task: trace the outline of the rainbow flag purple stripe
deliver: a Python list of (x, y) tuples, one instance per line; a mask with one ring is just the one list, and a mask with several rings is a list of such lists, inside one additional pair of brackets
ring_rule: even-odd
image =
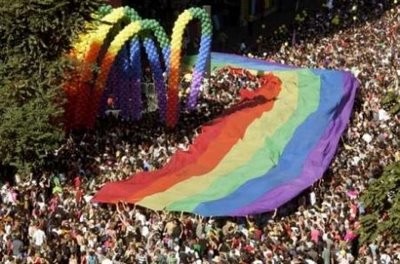
[(335, 153), (341, 136), (349, 121), (358, 85), (356, 78), (348, 72), (321, 70), (300, 69), (232, 55), (212, 53), (212, 68), (230, 65), (256, 71), (265, 75), (265, 85), (233, 111), (206, 125), (201, 134), (187, 152), (177, 152), (166, 166), (160, 170), (134, 175), (128, 180), (106, 184), (93, 198), (94, 202), (114, 203), (120, 201), (130, 202), (156, 210), (183, 211), (208, 216), (240, 216), (271, 211), (290, 200), (323, 176)]

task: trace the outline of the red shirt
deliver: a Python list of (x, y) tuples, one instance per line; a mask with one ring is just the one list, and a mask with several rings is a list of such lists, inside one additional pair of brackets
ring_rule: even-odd
[(83, 195), (83, 193), (81, 189), (77, 189), (76, 192), (75, 196), (77, 204), (78, 203), (80, 203), (82, 199)]
[(80, 176), (76, 176), (73, 181), (74, 181), (74, 185), (76, 189), (80, 188), (81, 182)]

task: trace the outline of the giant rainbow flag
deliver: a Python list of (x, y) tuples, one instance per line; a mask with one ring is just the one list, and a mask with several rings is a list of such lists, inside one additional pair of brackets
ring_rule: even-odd
[(139, 173), (124, 181), (108, 183), (93, 197), (93, 202), (107, 203), (128, 202), (156, 210), (183, 211), (206, 216), (240, 216), (273, 210), (290, 200), (323, 176), (335, 153), (341, 136), (349, 121), (358, 85), (354, 76), (347, 72), (322, 70), (301, 69), (233, 55), (212, 53), (212, 67), (217, 68), (228, 65), (248, 69), (263, 75), (262, 79), (263, 87), (251, 94), (245, 93), (238, 105), (217, 119), (204, 126), (202, 132), (188, 151), (178, 151), (164, 168), (156, 171)]

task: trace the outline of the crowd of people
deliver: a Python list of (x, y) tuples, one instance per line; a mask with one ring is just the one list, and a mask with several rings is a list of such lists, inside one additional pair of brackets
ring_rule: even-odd
[[(147, 113), (139, 123), (123, 122), (114, 114), (100, 121), (96, 130), (70, 134), (67, 140), (49, 159), (43, 170), (26, 177), (16, 177), (16, 184), (4, 184), (0, 191), (0, 263), (85, 263), (89, 264), (110, 263), (256, 263), (303, 263), (373, 263), (394, 264), (400, 262), (400, 244), (381, 234), (372, 244), (360, 244), (357, 231), (360, 225), (359, 217), (366, 212), (359, 198), (370, 182), (377, 178), (386, 164), (400, 160), (400, 117), (382, 106), (381, 101), (387, 92), (399, 92), (400, 66), (399, 42), (400, 6), (360, 0), (357, 6), (351, 1), (338, 0), (316, 15), (309, 14), (296, 27), (295, 36), (278, 32), (273, 43), (261, 38), (249, 56), (302, 67), (337, 69), (352, 71), (361, 84), (351, 121), (335, 158), (325, 177), (293, 201), (273, 212), (240, 218), (205, 218), (194, 215), (152, 211), (129, 204), (106, 205), (90, 203), (92, 196), (105, 182), (123, 179), (137, 172), (157, 169), (163, 166), (177, 150), (186, 150), (201, 131), (201, 125), (219, 115), (238, 101), (240, 88), (258, 89), (257, 78), (250, 78), (248, 74), (235, 72), (225, 69), (215, 73), (204, 83), (202, 98), (197, 111), (183, 114), (176, 129), (169, 130), (159, 125), (157, 113)], [(277, 45), (281, 44), (276, 52), (268, 52), (273, 49), (260, 50), (259, 46)], [(190, 82), (190, 74), (181, 84), (186, 88)]]

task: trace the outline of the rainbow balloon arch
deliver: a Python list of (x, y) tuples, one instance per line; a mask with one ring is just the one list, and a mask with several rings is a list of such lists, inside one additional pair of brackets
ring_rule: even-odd
[(70, 56), (77, 61), (79, 70), (65, 87), (68, 100), (66, 112), (67, 123), (70, 128), (92, 128), (99, 113), (103, 113), (111, 94), (120, 99), (117, 106), (121, 111), (122, 116), (132, 120), (140, 120), (143, 106), (141, 98), (141, 42), (147, 56), (153, 76), (161, 121), (171, 128), (178, 122), (180, 100), (179, 95), (182, 38), (185, 26), (193, 19), (200, 20), (202, 28), (200, 51), (195, 63), (190, 91), (185, 107), (190, 110), (196, 106), (207, 61), (210, 56), (211, 69), (220, 69), (230, 65), (241, 73), (243, 69), (260, 79), (261, 87), (254, 92), (242, 91), (240, 103), (212, 122), (203, 125), (201, 133), (187, 151), (177, 151), (162, 169), (139, 173), (123, 181), (106, 183), (93, 197), (92, 202), (105, 203), (127, 202), (155, 210), (182, 211), (207, 216), (241, 216), (260, 213), (273, 210), (290, 200), (321, 178), (335, 155), (342, 135), (348, 125), (359, 83), (352, 73), (319, 69), (305, 69), (228, 54), (210, 53), (211, 35), (211, 22), (206, 12), (199, 8), (191, 8), (183, 12), (176, 21), (170, 41), (162, 27), (155, 20), (141, 19), (133, 9), (104, 7), (96, 15), (101, 21), (87, 27), (91, 29), (75, 44)]
[[(201, 32), (200, 49), (193, 72), (192, 82), (186, 104), (187, 110), (192, 110), (196, 107), (202, 81), (210, 54), (212, 35), (212, 25), (210, 17), (204, 9), (195, 7), (185, 10), (178, 18), (175, 23), (170, 40), (165, 31), (156, 20), (148, 19), (142, 19), (134, 9), (127, 7), (113, 8), (103, 6), (95, 16), (98, 18), (94, 24), (88, 25), (89, 31), (80, 37), (73, 47), (70, 56), (79, 63), (78, 71), (73, 74), (71, 80), (65, 87), (68, 103), (66, 111), (68, 128), (93, 128), (98, 112), (103, 113), (107, 98), (111, 93), (118, 97), (122, 117), (131, 120), (140, 120), (142, 112), (143, 104), (141, 96), (141, 82), (142, 72), (140, 43), (142, 42), (152, 71), (157, 97), (160, 120), (164, 122), (170, 127), (174, 127), (178, 121), (179, 111), (179, 91), (182, 55), (182, 46), (184, 31), (189, 22), (195, 19), (201, 22)], [(162, 62), (159, 57), (158, 48), (151, 35), (158, 41), (162, 56)], [(163, 72), (167, 74), (168, 83), (166, 85)]]

